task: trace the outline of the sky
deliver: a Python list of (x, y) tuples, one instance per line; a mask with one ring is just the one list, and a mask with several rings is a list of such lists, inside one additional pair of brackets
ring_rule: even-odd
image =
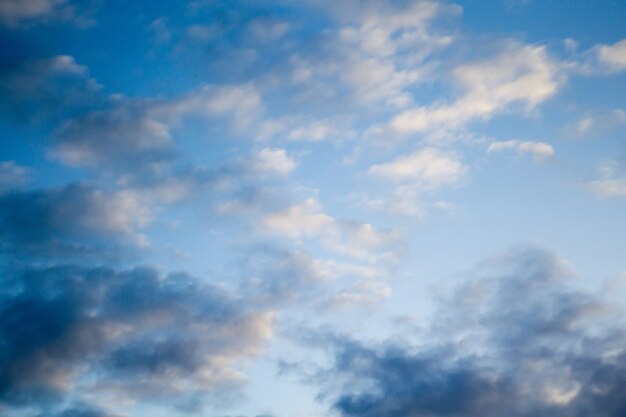
[(0, 0), (0, 415), (10, 417), (622, 417), (626, 415), (626, 1), (620, 0), (181, 0)]

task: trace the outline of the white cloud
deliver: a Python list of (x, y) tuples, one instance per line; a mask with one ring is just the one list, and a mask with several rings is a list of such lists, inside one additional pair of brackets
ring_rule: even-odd
[(433, 192), (445, 186), (452, 186), (460, 183), (468, 171), (468, 167), (461, 162), (456, 155), (433, 148), (424, 148), (411, 154), (399, 157), (391, 162), (372, 166), (368, 171), (369, 175), (396, 185), (387, 196), (371, 198), (366, 201), (371, 208), (384, 211), (390, 214), (419, 219), (424, 216), (425, 211), (421, 201), (425, 192)]
[(610, 70), (616, 72), (626, 70), (626, 39), (624, 39), (612, 45), (601, 45), (597, 47), (597, 57), (600, 63), (607, 67)]
[(437, 33), (436, 24), (440, 18), (460, 15), (460, 7), (433, 1), (410, 1), (404, 2), (374, 1), (339, 1), (326, 4), (326, 11), (331, 10), (341, 25), (338, 29), (329, 31), (324, 38), (325, 42), (321, 56), (293, 55), (291, 61), (291, 73), (293, 81), (297, 83), (307, 82), (311, 87), (310, 93), (317, 97), (324, 92), (337, 93), (337, 81), (340, 87), (347, 87), (358, 105), (373, 105), (394, 108), (405, 108), (412, 104), (411, 86), (423, 81), (431, 67), (422, 65), (425, 58), (434, 51), (449, 46), (454, 40), (454, 36), (448, 33)]
[(500, 152), (507, 150), (513, 150), (522, 153), (526, 153), (532, 155), (535, 160), (543, 160), (552, 157), (555, 153), (553, 148), (551, 145), (541, 142), (527, 141), (509, 140), (505, 141), (495, 142), (490, 144), (487, 150), (489, 153)]
[(614, 109), (604, 114), (588, 114), (582, 118), (574, 125), (572, 130), (576, 135), (583, 136), (596, 134), (603, 131), (612, 129), (622, 124), (626, 123), (626, 112), (622, 109)]
[(263, 149), (256, 155), (252, 162), (253, 170), (262, 173), (273, 173), (285, 175), (291, 172), (296, 167), (296, 163), (289, 157), (284, 149)]
[(597, 169), (600, 179), (584, 182), (580, 185), (600, 197), (626, 197), (626, 178), (620, 175), (619, 169), (619, 165), (617, 161), (609, 161), (600, 165)]
[(370, 224), (349, 220), (337, 219), (325, 213), (319, 203), (313, 199), (308, 199), (300, 203), (295, 204), (264, 217), (261, 222), (261, 226), (265, 231), (294, 239), (309, 238), (317, 239), (324, 247), (339, 254), (361, 259), (367, 259), (373, 262), (380, 259), (392, 257), (400, 242), (400, 234), (395, 231), (380, 231)]
[(282, 210), (267, 216), (262, 220), (262, 226), (267, 230), (274, 233), (294, 238), (298, 238), (316, 236), (321, 234), (332, 233), (335, 227), (335, 220), (323, 212), (318, 202), (313, 199), (307, 199), (304, 202), (290, 206)]
[(595, 194), (601, 197), (626, 197), (626, 178), (617, 178), (615, 179), (606, 179), (591, 181), (583, 184), (585, 187)]
[(328, 302), (328, 306), (334, 309), (343, 309), (357, 306), (370, 308), (388, 299), (392, 293), (392, 289), (383, 283), (371, 281), (358, 282), (334, 295)]
[(427, 148), (415, 152), (409, 155), (402, 156), (389, 163), (377, 165), (373, 165), (368, 171), (370, 175), (389, 181), (396, 183), (408, 183), (420, 189), (435, 189), (443, 186), (457, 183), (467, 171), (466, 167), (454, 156), (433, 148)]
[(514, 44), (510, 44), (504, 51), (494, 58), (479, 62), (460, 66), (453, 72), (453, 76), (466, 92), (452, 104), (437, 103), (427, 106), (420, 106), (401, 113), (392, 119), (390, 126), (395, 133), (408, 134), (436, 130), (452, 130), (461, 128), (473, 120), (486, 120), (497, 114), (511, 109), (513, 104), (520, 104), (528, 111), (555, 94), (561, 82), (560, 67), (549, 58), (544, 47)]

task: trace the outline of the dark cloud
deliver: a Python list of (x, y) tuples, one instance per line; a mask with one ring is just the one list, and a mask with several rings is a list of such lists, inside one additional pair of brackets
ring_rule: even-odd
[(93, 11), (97, 1), (88, 0), (81, 2), (75, 2), (71, 0), (3, 0), (0, 4), (0, 24), (4, 25), (10, 28), (21, 28), (43, 23), (58, 21), (63, 22), (71, 21), (80, 27), (90, 26), (94, 23), (89, 16)]
[(71, 119), (63, 124), (56, 130), (51, 154), (61, 161), (71, 166), (87, 167), (138, 175), (147, 172), (153, 175), (168, 169), (176, 162), (178, 157), (174, 144), (173, 133), (183, 119), (194, 118), (205, 122), (222, 118), (230, 121), (233, 129), (238, 130), (246, 128), (260, 109), (261, 99), (254, 86), (250, 84), (214, 87), (207, 85), (201, 86), (179, 97), (167, 100), (151, 100), (133, 99), (112, 96), (106, 109), (87, 112)]
[[(52, 403), (93, 389), (100, 395), (115, 393), (126, 398), (168, 402), (179, 401), (187, 396), (209, 391), (241, 382), (243, 378), (233, 366), (238, 360), (259, 354), (271, 332), (272, 316), (269, 312), (256, 310), (226, 291), (183, 274), (161, 275), (151, 268), (137, 268), (120, 272), (105, 268), (89, 268), (70, 266), (5, 271), (0, 298), (0, 401), (6, 406), (35, 405), (41, 402)], [(80, 378), (97, 375), (95, 385)]]
[(57, 412), (50, 412), (36, 415), (38, 417), (124, 417), (118, 414), (112, 414), (103, 410), (86, 405), (76, 405), (69, 408), (66, 408)]
[(0, 249), (5, 252), (27, 256), (71, 256), (112, 249), (118, 244), (126, 242), (134, 245), (141, 244), (142, 237), (139, 232), (151, 221), (151, 214), (142, 195), (129, 191), (106, 192), (86, 184), (72, 184), (65, 187), (33, 190), (12, 190), (0, 195)]
[[(17, 53), (10, 52), (0, 58), (0, 115), (19, 123), (54, 123), (74, 112), (92, 107), (101, 101), (100, 86), (96, 81), (89, 77), (87, 68), (77, 63), (73, 57), (68, 55), (60, 55), (42, 58), (33, 58)], [(27, 50), (33, 46), (23, 45)]]
[(589, 294), (572, 289), (567, 283), (571, 273), (560, 259), (550, 252), (535, 248), (523, 248), (485, 263), (478, 272), (480, 277), (465, 284), (435, 318), (434, 333), (419, 346), (404, 346), (389, 344), (367, 345), (342, 336), (325, 336), (323, 344), (335, 347), (334, 367), (320, 374), (325, 382), (333, 381), (325, 392), (326, 398), (332, 398), (334, 409), (342, 415), (358, 417), (449, 416), (469, 417), (473, 416), (514, 417), (539, 416), (568, 417), (592, 415), (602, 417), (622, 417), (626, 411), (626, 336), (618, 320), (604, 312), (602, 301)]

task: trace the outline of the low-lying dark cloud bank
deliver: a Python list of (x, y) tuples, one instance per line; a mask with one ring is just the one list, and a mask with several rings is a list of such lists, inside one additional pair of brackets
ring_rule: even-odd
[(465, 284), (435, 318), (432, 335), (421, 346), (371, 345), (336, 335), (324, 337), (335, 351), (333, 368), (321, 372), (323, 381), (334, 381), (326, 388), (325, 397), (332, 398), (334, 410), (344, 417), (474, 416), (511, 417), (547, 416), (556, 417), (618, 417), (626, 415), (626, 338), (620, 315), (597, 297), (569, 288), (570, 272), (554, 254), (537, 248), (514, 250), (504, 257), (486, 262), (487, 270), (477, 272), (480, 277)]

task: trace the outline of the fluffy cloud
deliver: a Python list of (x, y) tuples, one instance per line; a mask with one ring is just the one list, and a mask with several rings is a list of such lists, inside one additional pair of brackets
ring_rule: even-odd
[(18, 24), (35, 20), (41, 20), (71, 15), (72, 13), (72, 8), (67, 0), (6, 0), (0, 3), (0, 20), (6, 25), (13, 26)]
[(265, 231), (294, 239), (311, 238), (317, 239), (327, 248), (340, 254), (356, 258), (373, 260), (392, 255), (389, 251), (394, 252), (393, 248), (398, 245), (400, 236), (396, 231), (379, 231), (370, 224), (349, 220), (337, 219), (325, 213), (319, 203), (313, 199), (307, 199), (301, 203), (295, 204), (273, 213), (266, 215), (261, 222), (261, 226)]
[(618, 417), (626, 410), (623, 384), (626, 379), (625, 333), (616, 318), (610, 319), (602, 301), (568, 286), (571, 273), (563, 261), (552, 253), (538, 248), (521, 248), (482, 264), (478, 278), (467, 281), (434, 320), (434, 339), (413, 347), (391, 344), (370, 346), (339, 336), (325, 337), (325, 342), (335, 346), (335, 367), (325, 373), (331, 388), (324, 394), (333, 398), (334, 409), (342, 416), (396, 416), (435, 415), (464, 416), (522, 416), (535, 415), (568, 416), (590, 414), (605, 417)]
[(395, 183), (409, 183), (421, 189), (435, 189), (445, 185), (454, 184), (458, 182), (466, 172), (467, 168), (455, 157), (434, 148), (427, 148), (417, 151), (409, 155), (402, 156), (391, 162), (384, 164), (374, 165), (369, 169), (368, 173), (373, 176)]
[(550, 145), (542, 142), (526, 141), (509, 140), (505, 141), (495, 142), (490, 144), (487, 150), (489, 153), (500, 152), (507, 150), (513, 150), (519, 153), (526, 153), (531, 155), (534, 159), (540, 161), (551, 157), (555, 154), (553, 147)]
[(599, 62), (611, 71), (616, 72), (626, 70), (626, 38), (612, 45), (601, 45), (596, 48), (597, 58)]
[(424, 211), (419, 201), (425, 192), (432, 192), (446, 186), (451, 186), (459, 183), (467, 173), (468, 167), (461, 162), (456, 155), (433, 148), (425, 148), (408, 155), (401, 156), (391, 162), (371, 166), (367, 172), (371, 176), (389, 182), (395, 185), (391, 193), (383, 198), (371, 198), (367, 201), (371, 208), (385, 211), (391, 214), (418, 218), (424, 216)]
[(475, 120), (487, 120), (499, 113), (509, 110), (517, 104), (528, 110), (553, 96), (557, 92), (562, 80), (559, 65), (550, 59), (544, 47), (516, 44), (511, 44), (498, 55), (484, 61), (462, 65), (453, 72), (453, 76), (465, 91), (464, 95), (451, 104), (436, 103), (429, 106), (420, 106), (401, 113), (392, 119), (389, 127), (398, 134), (407, 134), (430, 131), (434, 129), (445, 130), (458, 129)]
[(18, 188), (28, 182), (31, 172), (29, 168), (18, 165), (13, 161), (4, 161), (0, 163), (0, 192), (14, 188)]
[[(160, 401), (172, 404), (223, 386), (243, 381), (243, 375), (233, 367), (241, 359), (258, 355), (272, 332), (273, 314), (267, 311), (255, 311), (226, 291), (183, 274), (161, 275), (153, 269), (141, 268), (125, 271), (115, 271), (110, 269), (59, 266), (48, 268), (30, 268), (5, 272), (2, 281), (0, 321), (0, 362), (0, 403), (10, 407), (22, 404), (32, 406), (44, 401), (55, 403), (70, 394), (76, 399), (95, 390), (102, 399), (112, 392), (116, 399)], [(94, 381), (89, 376), (97, 372), (98, 378)]]
[(179, 124), (183, 118), (190, 117), (207, 118), (224, 117), (231, 120), (234, 129), (245, 129), (261, 106), (260, 96), (253, 85), (246, 84), (235, 86), (203, 86), (181, 97), (167, 101), (143, 100), (134, 100), (122, 98), (114, 99), (109, 110), (90, 112), (66, 123), (58, 129), (55, 135), (56, 142), (50, 154), (71, 166), (108, 167), (127, 170), (131, 168), (138, 170), (144, 169), (157, 171), (174, 159), (176, 153), (173, 142), (172, 132)]
[(0, 112), (19, 121), (45, 121), (57, 119), (76, 109), (84, 109), (97, 101), (98, 93), (101, 87), (95, 80), (89, 77), (87, 68), (77, 62), (71, 55), (58, 55), (50, 57), (34, 59), (18, 60), (13, 61), (9, 58), (0, 65)]
[(261, 173), (265, 173), (288, 174), (296, 167), (296, 163), (289, 157), (284, 149), (264, 149), (259, 151), (252, 161), (252, 169)]
[(76, 184), (63, 187), (43, 190), (13, 190), (0, 195), (0, 224), (2, 249), (11, 253), (17, 252), (21, 254), (67, 256), (106, 248), (112, 243), (128, 240), (135, 244), (145, 244), (145, 239), (140, 231), (152, 221), (152, 213), (145, 199), (140, 195), (131, 191), (105, 192), (87, 185)]

